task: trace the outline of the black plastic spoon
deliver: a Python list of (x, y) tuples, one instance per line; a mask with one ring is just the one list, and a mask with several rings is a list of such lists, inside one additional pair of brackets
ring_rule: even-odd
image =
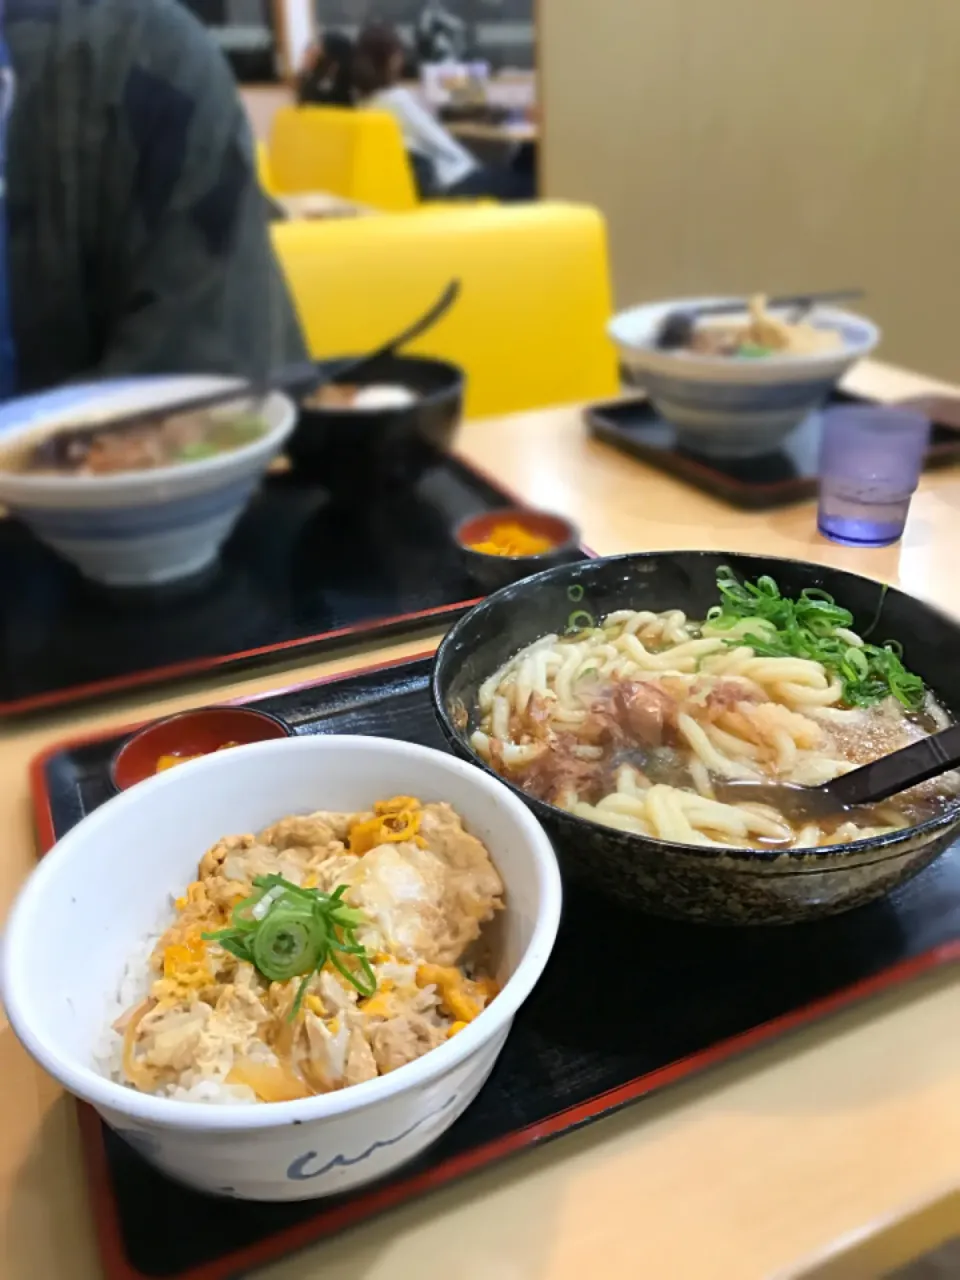
[(781, 812), (789, 820), (796, 823), (840, 814), (851, 808), (878, 803), (900, 792), (960, 766), (960, 725), (954, 725), (816, 787), (806, 787), (789, 783), (764, 783), (727, 779), (715, 781), (717, 798), (733, 803), (747, 802), (768, 804)]
[[(733, 314), (747, 310), (746, 300), (736, 299), (690, 308), (682, 308), (669, 312), (662, 321), (656, 335), (654, 344), (658, 349), (668, 350), (687, 346), (692, 338), (697, 322), (704, 317)], [(769, 299), (766, 303), (766, 309), (799, 308), (802, 314), (820, 303), (847, 301), (862, 297), (863, 289), (847, 289), (815, 293), (788, 295)]]
[(333, 375), (322, 380), (343, 383), (356, 382), (358, 374), (373, 366), (380, 360), (395, 353), (435, 325), (450, 308), (459, 296), (462, 284), (457, 278), (450, 281), (434, 304), (418, 319), (400, 333), (373, 351), (338, 368)]

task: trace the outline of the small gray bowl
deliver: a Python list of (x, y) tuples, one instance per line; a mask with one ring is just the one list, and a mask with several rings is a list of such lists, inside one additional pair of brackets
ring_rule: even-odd
[[(550, 513), (521, 507), (511, 507), (468, 517), (456, 526), (453, 536), (459, 547), (464, 566), (472, 578), (488, 591), (493, 591), (555, 566), (580, 558), (580, 532), (576, 525), (564, 517)], [(471, 544), (484, 541), (496, 526), (504, 523), (517, 524), (532, 534), (548, 538), (552, 544), (548, 550), (534, 555), (506, 556), (477, 551)]]

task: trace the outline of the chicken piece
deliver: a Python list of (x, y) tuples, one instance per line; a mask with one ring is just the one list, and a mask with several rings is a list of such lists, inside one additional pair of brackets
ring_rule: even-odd
[[(289, 1018), (299, 985), (299, 979), (293, 981), (281, 982), (271, 982), (264, 997), (265, 1004), (273, 1016), (275, 1021), (283, 1025), (291, 1025)], [(317, 979), (313, 979), (308, 986), (308, 992), (315, 984)]]
[(481, 925), (491, 919), (496, 911), (502, 908), (503, 883), (484, 845), (464, 829), (460, 817), (447, 803), (431, 803), (424, 808), (419, 831), (429, 851), (442, 857), (447, 869), (445, 891), (441, 905), (447, 927), (432, 956), (422, 951), (423, 959), (433, 959), (440, 964), (454, 964), (460, 957), (467, 946), (479, 936)]
[(225, 1076), (238, 1058), (255, 1057), (254, 1049), (260, 1042), (260, 1028), (270, 1019), (257, 994), (247, 985), (231, 985), (225, 987), (218, 1000), (212, 1016), (205, 1023), (196, 1048), (194, 1064), (201, 1074)]
[(221, 840), (204, 855), (199, 868), (200, 881), (208, 898), (217, 909), (224, 922), (235, 905), (252, 891), (254, 876), (278, 871), (275, 852), (262, 847), (254, 835), (229, 836)]
[(231, 852), (223, 863), (223, 876), (230, 881), (243, 883), (249, 893), (253, 888), (253, 882), (256, 877), (279, 874), (296, 884), (301, 884), (306, 875), (307, 868), (314, 856), (311, 848), (295, 847), (280, 851), (259, 842), (245, 849)]
[(250, 834), (228, 836), (221, 839), (204, 854), (199, 866), (199, 878), (204, 881), (221, 873), (224, 862), (228, 855), (232, 852), (249, 848), (257, 843), (256, 838)]
[(357, 1004), (359, 994), (356, 988), (342, 979), (336, 974), (325, 969), (320, 973), (318, 982), (320, 999), (325, 1009), (332, 1014), (348, 1014), (354, 1011)]
[(345, 843), (350, 827), (354, 822), (368, 819), (372, 814), (339, 813), (320, 811), (307, 815), (296, 815), (284, 818), (273, 824), (260, 833), (260, 841), (282, 851), (293, 847), (326, 848), (336, 842)]
[(236, 983), (225, 986), (216, 1003), (215, 1010), (217, 1024), (224, 1034), (241, 1033), (248, 1036), (269, 1019), (270, 1015), (261, 1000), (261, 992), (257, 984), (257, 976), (252, 966), (244, 965)]
[(351, 1032), (345, 1017), (334, 1018), (329, 1025), (311, 1011), (306, 1012), (304, 1022), (307, 1035), (308, 1056), (302, 1058), (299, 1064), (302, 1074), (318, 1092), (327, 1092), (342, 1087), (346, 1068), (348, 1048)]
[(346, 1087), (377, 1077), (378, 1073), (377, 1063), (372, 1050), (362, 1031), (356, 1026), (350, 1031), (343, 1082)]
[(183, 1003), (172, 1006), (159, 1004), (139, 1021), (135, 1045), (135, 1060), (151, 1068), (172, 1071), (179, 1074), (194, 1065), (204, 1031), (214, 1012), (210, 1006), (198, 1000), (192, 1000), (189, 1004)]
[(677, 704), (674, 699), (658, 685), (649, 681), (625, 681), (617, 686), (614, 693), (614, 703), (620, 722), (631, 741), (644, 745), (658, 748), (674, 736), (671, 731), (676, 729)]
[(429, 1022), (422, 1014), (408, 1013), (373, 1026), (369, 1032), (370, 1045), (380, 1074), (384, 1074), (417, 1059), (444, 1042), (447, 1037), (447, 1029)]
[(220, 912), (225, 921), (234, 906), (254, 891), (255, 877), (280, 874), (295, 884), (302, 884), (311, 876), (311, 867), (321, 859), (328, 857), (326, 845), (319, 853), (308, 847), (294, 847), (279, 851), (260, 842), (252, 836), (233, 837), (217, 846), (206, 855), (201, 865), (202, 883), (210, 900)]
[(342, 846), (334, 845), (338, 851), (331, 856), (324, 855), (309, 865), (303, 883), (305, 887), (317, 888), (324, 892), (331, 892), (342, 883), (347, 883), (347, 876), (356, 868), (356, 856), (345, 852)]

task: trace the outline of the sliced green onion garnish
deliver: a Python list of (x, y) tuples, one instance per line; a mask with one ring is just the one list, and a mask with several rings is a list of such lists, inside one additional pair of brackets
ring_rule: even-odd
[(596, 620), (592, 614), (585, 610), (575, 610), (570, 615), (567, 621), (567, 632), (575, 632), (595, 628), (596, 626)]
[(736, 626), (738, 635), (725, 639), (729, 645), (747, 644), (760, 656), (799, 657), (820, 663), (843, 683), (843, 703), (854, 708), (873, 705), (892, 695), (909, 710), (920, 710), (926, 697), (923, 681), (902, 665), (902, 646), (894, 640), (878, 645), (867, 643), (856, 646), (836, 633), (852, 628), (853, 614), (838, 605), (830, 594), (818, 588), (804, 588), (796, 600), (783, 596), (775, 579), (763, 575), (754, 582), (740, 582), (727, 566), (717, 570), (717, 584), (722, 602), (708, 610), (703, 629), (706, 635), (722, 635)]
[[(236, 958), (250, 963), (269, 981), (283, 982), (302, 976), (289, 1018), (297, 1017), (310, 978), (328, 962), (365, 997), (376, 993), (376, 978), (363, 945), (357, 940), (354, 929), (367, 922), (365, 915), (342, 900), (347, 886), (341, 885), (331, 894), (298, 886), (278, 874), (254, 878), (254, 892), (234, 907), (229, 928), (202, 935), (205, 940), (215, 941)], [(340, 960), (338, 952), (354, 958), (358, 969), (350, 968)]]
[(582, 585), (578, 584), (573, 584), (568, 588), (567, 593), (568, 599), (573, 603), (578, 603), (584, 599), (584, 589)]

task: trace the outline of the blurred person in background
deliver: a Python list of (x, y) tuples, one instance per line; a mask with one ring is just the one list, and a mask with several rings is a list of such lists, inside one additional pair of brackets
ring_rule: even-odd
[(250, 130), (230, 71), (204, 27), (175, 0), (0, 0), (0, 64), (4, 93), (0, 123), (4, 201), (0, 209), (0, 398), (83, 378), (177, 372), (212, 372), (262, 377), (274, 368), (305, 357), (296, 317), (268, 238), (265, 202), (257, 182)]
[(533, 176), (483, 165), (453, 137), (413, 91), (401, 84), (406, 53), (402, 42), (393, 28), (384, 24), (372, 24), (359, 34), (353, 57), (353, 79), (358, 105), (388, 112), (397, 119), (413, 169), (421, 197), (489, 197), (505, 201), (532, 200), (535, 196)]
[(318, 36), (316, 41), (307, 52), (297, 83), (297, 100), (299, 105), (325, 105), (347, 107), (353, 106), (354, 94), (352, 75), (353, 43), (349, 37), (339, 32), (328, 32)]

